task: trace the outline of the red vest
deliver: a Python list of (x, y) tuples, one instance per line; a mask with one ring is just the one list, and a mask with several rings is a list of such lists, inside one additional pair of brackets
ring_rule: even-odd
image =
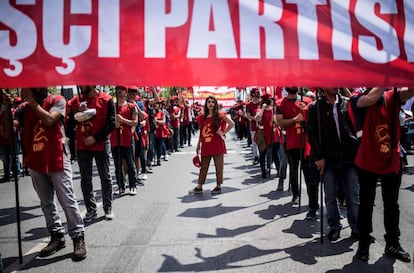
[[(38, 118), (34, 110), (27, 104), (25, 109), (24, 120), (24, 142), (26, 155), (25, 158), (25, 165), (29, 168), (42, 173), (50, 173), (63, 171), (63, 144), (63, 127), (60, 121), (56, 122), (53, 126), (49, 127), (44, 126), (42, 122)], [(50, 94), (42, 103), (42, 108), (49, 111), (53, 105), (59, 100), (64, 99), (64, 97)]]
[(400, 126), (398, 116), (392, 111), (398, 111), (400, 108), (400, 103), (393, 107), (393, 91), (389, 91), (384, 93), (385, 104), (381, 105), (376, 104), (367, 108), (365, 119), (363, 123), (363, 133), (358, 151), (355, 160), (355, 164), (362, 169), (377, 174), (382, 174), (399, 173), (400, 169), (400, 146), (396, 144), (396, 147), (391, 148), (391, 130), (390, 126), (392, 122), (395, 122), (395, 135), (396, 139), (400, 140)]
[[(132, 143), (132, 138), (133, 134), (132, 131), (132, 127), (125, 124), (121, 123), (119, 128), (115, 128), (115, 129), (111, 134), (110, 139), (112, 148), (113, 147), (119, 147), (117, 146), (126, 147), (131, 147)], [(135, 106), (135, 105), (130, 103), (126, 103), (126, 104), (117, 107), (117, 112), (115, 112), (121, 115), (121, 116), (127, 119), (132, 120), (133, 110)]]
[[(82, 101), (86, 101), (88, 108), (92, 108), (96, 109), (96, 115), (90, 120), (86, 122), (78, 122), (78, 128), (76, 133), (77, 147), (78, 150), (103, 151), (105, 139), (98, 141), (92, 146), (86, 146), (83, 141), (86, 135), (87, 130), (87, 135), (92, 136), (97, 133), (104, 128), (108, 112), (108, 103), (112, 98), (111, 96), (103, 92), (99, 92), (97, 96), (90, 98), (82, 96)], [(72, 111), (76, 112), (81, 102), (78, 95), (71, 100)]]

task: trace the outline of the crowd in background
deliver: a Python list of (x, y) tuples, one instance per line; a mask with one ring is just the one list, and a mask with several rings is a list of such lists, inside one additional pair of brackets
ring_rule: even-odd
[[(218, 139), (235, 125), (235, 132), (240, 141), (245, 139), (252, 150), (253, 159), (252, 164), (257, 166), (262, 179), (272, 179), (271, 170), (275, 168), (275, 176), (278, 180), (276, 191), (285, 191), (285, 179), (292, 194), (292, 206), (301, 206), (301, 182), (304, 177), (309, 202), (306, 220), (315, 220), (320, 206), (318, 199), (318, 188), (323, 181), (329, 228), (328, 237), (330, 241), (339, 240), (341, 228), (339, 208), (346, 208), (348, 221), (352, 230), (351, 237), (359, 241), (357, 257), (364, 261), (369, 259), (369, 245), (376, 241), (372, 236), (372, 209), (375, 196), (375, 183), (379, 179), (387, 193), (383, 194), (387, 216), (384, 220), (386, 231), (386, 253), (404, 261), (410, 261), (410, 255), (399, 245), (399, 227), (398, 190), (407, 152), (411, 151), (413, 143), (412, 135), (406, 125), (412, 118), (412, 106), (413, 88), (320, 88), (308, 89), (293, 87), (284, 87), (282, 96), (278, 97), (254, 86), (250, 91), (247, 101), (238, 101), (228, 111), (230, 119), (226, 121), (228, 129), (217, 130)], [(113, 219), (112, 205), (113, 195), (124, 195), (128, 188), (130, 196), (137, 194), (137, 186), (143, 186), (154, 166), (159, 166), (171, 156), (186, 146), (192, 146), (192, 139), (205, 119), (200, 119), (209, 103), (214, 103), (216, 108), (210, 108), (210, 115), (222, 116), (223, 110), (215, 98), (207, 99), (204, 107), (197, 102), (190, 103), (180, 92), (161, 98), (156, 88), (149, 88), (149, 95), (142, 99), (137, 86), (115, 86), (116, 99), (93, 86), (79, 86), (79, 94), (66, 102), (65, 133), (69, 141), (72, 163), (77, 162), (80, 166), (82, 191), (87, 211), (84, 222), (96, 221), (98, 214), (92, 180), (92, 163), (93, 158), (98, 169), (102, 190), (104, 215), (107, 220)], [(19, 159), (19, 151), (25, 156), (22, 131), (17, 118), (26, 103), (19, 97), (11, 98), (7, 92), (2, 92), (0, 146), (5, 174), (0, 182), (11, 181), (12, 175), (30, 175), (25, 165)], [(113, 185), (109, 167), (111, 158), (115, 166), (116, 190), (112, 191)], [(198, 186), (191, 193), (202, 193), (203, 179), (200, 175)], [(363, 120), (369, 117), (377, 127), (371, 127)], [(34, 99), (31, 105), (34, 111), (41, 101)], [(221, 184), (218, 180), (214, 193), (221, 193)], [(54, 251), (62, 244), (52, 236), (51, 242), (55, 239)], [(205, 175), (211, 156), (203, 166)], [(379, 146), (374, 148), (373, 139), (377, 141)], [(387, 153), (381, 163), (376, 161)], [(225, 151), (220, 151), (220, 159)]]

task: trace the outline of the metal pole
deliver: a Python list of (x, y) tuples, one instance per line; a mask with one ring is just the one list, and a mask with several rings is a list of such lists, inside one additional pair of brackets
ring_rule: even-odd
[[(320, 242), (322, 245), (323, 241), (324, 219), (323, 202), (323, 196), (324, 192), (323, 187), (323, 182), (322, 175), (320, 175)], [(321, 127), (320, 116), (320, 97), (319, 90), (317, 90), (316, 93), (316, 97), (317, 117), (318, 137), (319, 144), (321, 145), (322, 143)]]
[[(19, 264), (23, 264), (22, 244), (21, 229), (21, 216), (20, 211), (19, 188), (19, 184), (17, 170), (16, 153), (15, 144), (15, 137), (11, 107), (11, 100), (7, 106), (6, 112), (9, 116), (8, 115), (8, 120), (10, 128), (11, 146), (11, 163), (12, 171), (14, 176), (15, 184), (15, 189), (16, 211), (17, 231), (18, 241)], [(7, 94), (5, 90), (3, 90), (3, 95), (10, 95), (12, 94)]]
[[(300, 167), (298, 168), (299, 178), (299, 202), (298, 211), (302, 210), (301, 209), (301, 200), (302, 182), (302, 172), (303, 150), (304, 152), (303, 145), (303, 129), (304, 123), (302, 120), (300, 123), (300, 146), (299, 153), (300, 153), (299, 157), (299, 161)], [(302, 88), (300, 88), (300, 95), (301, 101), (300, 105), (302, 106), (303, 100)], [(299, 112), (302, 113), (302, 111), (300, 108)]]

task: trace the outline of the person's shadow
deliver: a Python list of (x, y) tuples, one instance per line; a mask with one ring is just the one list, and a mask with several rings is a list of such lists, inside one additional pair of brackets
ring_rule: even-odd
[(395, 262), (395, 259), (384, 255), (373, 264), (371, 264), (361, 261), (354, 257), (351, 263), (346, 265), (341, 269), (335, 269), (327, 271), (326, 273), (356, 273), (354, 272), (363, 273), (390, 273), (394, 272), (394, 268), (393, 266)]

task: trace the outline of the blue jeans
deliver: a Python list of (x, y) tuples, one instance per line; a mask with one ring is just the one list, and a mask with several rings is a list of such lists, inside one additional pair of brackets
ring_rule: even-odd
[(103, 151), (96, 151), (78, 150), (78, 161), (80, 170), (81, 178), (81, 186), (85, 204), (88, 212), (92, 212), (97, 210), (97, 206), (93, 188), (92, 177), (92, 164), (94, 158), (97, 168), (101, 183), (103, 204), (103, 208), (105, 212), (112, 209), (112, 202), (113, 198), (112, 193), (112, 180), (109, 168), (110, 143), (108, 138), (105, 142)]
[(331, 229), (338, 230), (342, 228), (340, 221), (340, 216), (338, 204), (338, 190), (341, 186), (345, 195), (347, 206), (347, 214), (348, 222), (352, 230), (353, 231), (359, 233), (357, 224), (359, 204), (358, 196), (359, 194), (359, 186), (357, 173), (353, 163), (335, 163), (325, 162), (325, 169), (322, 177), (324, 185), (325, 199), (325, 203), (327, 208), (328, 220), (328, 224)]

